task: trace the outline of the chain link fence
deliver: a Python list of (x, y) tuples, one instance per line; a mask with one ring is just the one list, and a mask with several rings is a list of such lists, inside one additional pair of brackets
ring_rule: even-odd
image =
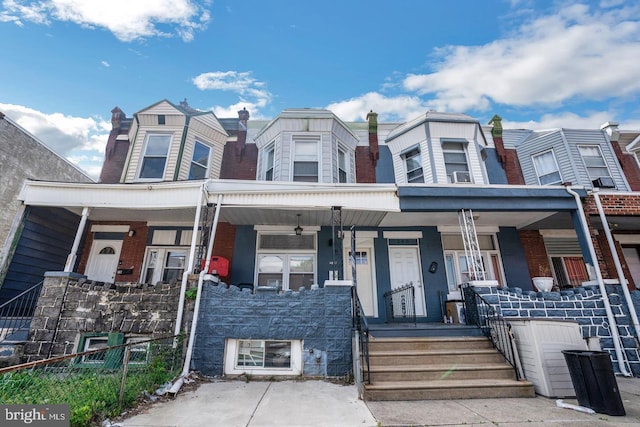
[(116, 416), (125, 408), (133, 406), (145, 391), (151, 394), (158, 388), (175, 378), (182, 368), (183, 362), (183, 341), (180, 335), (116, 345), (111, 345), (121, 334), (105, 334), (92, 337), (85, 337), (79, 348), (86, 348), (91, 350), (73, 354), (0, 369), (0, 404), (69, 404), (71, 427), (99, 425), (103, 419)]

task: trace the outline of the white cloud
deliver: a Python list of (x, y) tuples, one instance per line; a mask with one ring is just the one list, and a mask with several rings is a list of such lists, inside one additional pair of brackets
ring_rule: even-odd
[(374, 92), (370, 92), (355, 98), (330, 104), (326, 108), (330, 110), (343, 120), (350, 121), (358, 121), (366, 119), (366, 114), (371, 110), (379, 114), (379, 120), (392, 121), (405, 121), (424, 113), (429, 109), (429, 105), (416, 96), (403, 95), (390, 97)]
[(571, 112), (564, 112), (542, 115), (539, 120), (531, 120), (523, 122), (511, 121), (503, 117), (503, 127), (507, 129), (527, 129), (538, 130), (562, 128), (581, 129), (598, 129), (603, 124), (609, 121), (614, 121), (614, 114), (606, 111), (594, 112), (584, 116)]
[(111, 126), (110, 122), (95, 118), (86, 118), (69, 116), (59, 113), (47, 114), (24, 106), (0, 103), (0, 110), (15, 122), (35, 136), (51, 149), (89, 173), (92, 177), (98, 178), (104, 156), (104, 152)]
[(640, 94), (640, 63), (637, 59), (640, 55), (640, 6), (631, 6), (622, 8), (592, 11), (585, 5), (575, 4), (525, 23), (512, 35), (481, 46), (448, 46), (434, 51), (437, 58), (432, 74), (409, 74), (404, 80), (404, 89), (423, 95), (435, 96), (434, 103), (437, 109), (450, 111), (487, 110), (496, 103), (514, 106), (559, 106), (571, 101), (600, 100)]
[(211, 18), (209, 12), (206, 8), (210, 2), (206, 0), (96, 0), (30, 0), (24, 1), (4, 0), (0, 12), (0, 21), (13, 22), (21, 26), (25, 20), (40, 24), (49, 24), (55, 20), (71, 22), (87, 28), (103, 28), (113, 33), (119, 40), (127, 42), (142, 38), (172, 36), (171, 29), (185, 41), (192, 41), (196, 32), (205, 29)]
[(218, 117), (232, 117), (236, 116), (238, 110), (244, 107), (251, 111), (252, 117), (256, 118), (260, 116), (259, 109), (268, 105), (271, 101), (272, 95), (266, 88), (265, 83), (257, 80), (253, 77), (251, 72), (223, 71), (217, 71), (203, 73), (197, 76), (192, 79), (193, 84), (200, 90), (215, 90), (231, 92), (238, 94), (239, 98), (239, 103), (225, 107), (216, 106), (211, 108)]
[(101, 65), (105, 67), (105, 68), (109, 68), (110, 66), (110, 64), (106, 61), (101, 61)]

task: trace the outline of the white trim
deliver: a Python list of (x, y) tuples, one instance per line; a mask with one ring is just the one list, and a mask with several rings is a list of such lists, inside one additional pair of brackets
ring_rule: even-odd
[(640, 235), (638, 234), (612, 234), (615, 239), (615, 240), (622, 244), (640, 244)]
[[(256, 231), (274, 233), (290, 234), (294, 233), (294, 226), (287, 226), (265, 225), (261, 225), (257, 224), (259, 225), (254, 225), (254, 230)], [(312, 232), (319, 232), (321, 227), (319, 226), (304, 226), (303, 230), (303, 234), (309, 234)]]
[(577, 234), (575, 229), (565, 229), (561, 230), (553, 229), (542, 229), (538, 232), (544, 237), (554, 237), (573, 238), (577, 238)]
[[(421, 231), (383, 231), (383, 238), (390, 239), (421, 239), (423, 236)], [(355, 235), (358, 237), (358, 234)]]
[(325, 280), (324, 283), (324, 287), (352, 287), (354, 283), (350, 280)]
[[(302, 357), (303, 345), (302, 340), (298, 340), (294, 339), (290, 340), (266, 339), (257, 340), (243, 339), (227, 338), (225, 343), (224, 356), (224, 374), (236, 375), (249, 374), (259, 376), (264, 376), (299, 375), (303, 373), (303, 355)], [(238, 348), (238, 342), (242, 340), (251, 341), (291, 341), (290, 368), (275, 368), (253, 367), (241, 366), (243, 367), (236, 367), (236, 359)]]
[(90, 231), (93, 232), (127, 232), (131, 229), (129, 225), (103, 225), (97, 224), (99, 225), (92, 225)]
[[(356, 232), (356, 239), (371, 239), (378, 238), (379, 236), (379, 232), (377, 231), (365, 230), (362, 231), (358, 230)], [(344, 234), (344, 238), (345, 242), (350, 240), (351, 238), (351, 231), (345, 231)], [(345, 244), (345, 247), (351, 246), (349, 244)]]
[[(460, 233), (460, 226), (454, 225), (438, 225), (437, 228), (438, 232), (443, 233), (449, 234)], [(476, 232), (479, 234), (494, 234), (499, 232), (499, 226), (486, 226), (476, 226)]]

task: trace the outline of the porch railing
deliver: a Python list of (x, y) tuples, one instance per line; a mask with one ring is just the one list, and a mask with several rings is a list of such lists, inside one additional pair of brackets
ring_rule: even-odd
[(415, 298), (415, 290), (412, 282), (405, 285), (384, 293), (385, 303), (387, 317), (387, 322), (409, 322), (416, 323)]
[(352, 316), (353, 328), (356, 335), (356, 342), (358, 346), (357, 350), (354, 355), (355, 364), (356, 364), (355, 374), (361, 376), (355, 379), (359, 382), (370, 384), (369, 348), (369, 327), (360, 301), (355, 287), (352, 287), (352, 302), (353, 314)]
[(465, 283), (462, 287), (464, 297), (466, 320), (468, 324), (474, 324), (480, 328), (484, 336), (490, 339), (493, 346), (504, 356), (507, 361), (514, 369), (517, 379), (524, 379), (524, 375), (520, 363), (515, 345), (514, 339), (509, 322), (504, 319), (472, 286)]
[(27, 332), (30, 324), (33, 313), (42, 288), (43, 282), (40, 282), (11, 299), (0, 306), (0, 343), (18, 340), (20, 333)]

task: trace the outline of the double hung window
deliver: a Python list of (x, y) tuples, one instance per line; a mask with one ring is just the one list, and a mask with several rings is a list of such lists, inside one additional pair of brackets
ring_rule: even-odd
[(407, 181), (409, 183), (424, 183), (424, 181), (421, 152), (419, 148), (415, 147), (402, 155), (405, 164)]
[(466, 142), (444, 141), (446, 142), (442, 142), (442, 147), (447, 177), (447, 181), (448, 183), (463, 181), (469, 181), (469, 169), (466, 151)]
[(315, 264), (316, 260), (315, 249), (315, 235), (311, 234), (294, 235), (260, 234), (257, 258), (256, 279), (257, 285), (274, 287), (280, 290), (291, 290), (296, 291), (303, 287), (309, 289), (315, 282)]
[(611, 176), (600, 148), (596, 145), (583, 145), (579, 147), (580, 154), (585, 165), (590, 179), (592, 181), (599, 178), (610, 178)]
[(189, 180), (198, 180), (207, 178), (208, 174), (210, 151), (211, 151), (210, 147), (200, 142), (196, 141), (195, 143), (189, 174)]
[[(462, 237), (458, 234), (442, 234), (442, 241), (445, 258), (445, 264), (448, 287), (451, 290), (457, 290), (457, 284), (468, 282), (471, 278), (463, 243)], [(503, 282), (503, 277), (502, 268), (499, 251), (495, 242), (495, 235), (477, 235), (482, 261), (486, 279), (491, 280), (497, 280), (501, 285)]]
[(142, 155), (141, 165), (139, 173), (139, 179), (162, 179), (165, 171), (168, 153), (172, 136), (171, 134), (149, 134), (147, 137), (143, 157)]
[(319, 178), (318, 157), (318, 140), (309, 139), (309, 140), (302, 139), (294, 140), (294, 153), (293, 176), (293, 181), (312, 182), (318, 182)]
[(542, 153), (532, 156), (533, 163), (538, 180), (541, 185), (549, 185), (560, 184), (562, 181), (553, 150), (549, 150)]

